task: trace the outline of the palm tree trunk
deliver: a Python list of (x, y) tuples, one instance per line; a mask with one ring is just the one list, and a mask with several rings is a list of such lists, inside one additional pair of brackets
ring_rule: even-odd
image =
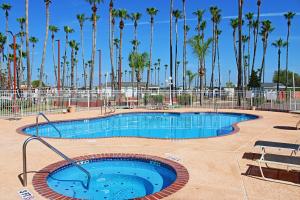
[[(147, 77), (146, 90), (150, 89), (149, 88), (150, 76), (152, 64), (152, 53), (153, 43), (153, 39), (154, 23), (152, 16), (151, 19), (151, 29), (150, 44), (150, 57), (149, 64), (147, 70)], [(156, 77), (155, 75), (155, 79), (156, 81)]]
[(74, 48), (72, 48), (71, 57), (71, 90), (74, 90), (75, 89), (75, 85), (74, 82), (75, 84), (74, 79), (74, 70), (75, 68), (74, 63), (75, 65), (74, 60)]
[[(110, 5), (109, 14), (109, 42), (110, 54), (111, 70), (112, 75), (111, 80), (111, 89), (112, 93), (114, 89), (114, 47), (113, 43), (114, 39), (114, 25), (112, 23), (112, 11), (113, 7), (114, 6)], [(112, 1), (111, 2), (112, 4)]]
[[(97, 23), (97, 18), (96, 13), (94, 10), (93, 17), (93, 31), (92, 48), (92, 60), (90, 72), (90, 78), (89, 89), (91, 90), (93, 89), (94, 73), (95, 60), (96, 48), (96, 39)], [(95, 4), (94, 7), (96, 7)]]
[(52, 56), (54, 67), (55, 82), (55, 85), (57, 85), (58, 78), (57, 77), (56, 63), (55, 58), (54, 42), (54, 38), (52, 35)]
[(82, 62), (84, 77), (84, 88), (87, 89), (87, 79), (86, 77), (87, 73), (86, 69), (87, 70), (85, 66), (85, 62), (84, 51), (84, 37), (83, 28), (81, 25), (80, 29), (81, 35), (80, 33), (81, 46)]
[(251, 27), (249, 24), (248, 35), (248, 61), (247, 65), (248, 63), (247, 71), (248, 69), (247, 74), (248, 79), (247, 84), (250, 78), (250, 58), (251, 60), (250, 55), (250, 50), (251, 36)]
[(289, 44), (290, 28), (290, 24), (288, 27), (287, 39), (286, 54), (286, 63), (285, 76), (286, 78), (285, 83), (285, 87), (286, 95), (287, 95), (288, 79), (288, 63), (289, 59), (288, 61), (289, 57)]
[(234, 29), (233, 34), (233, 38), (234, 50), (236, 62), (237, 66), (238, 64), (238, 56), (236, 42), (237, 42), (236, 39), (236, 29)]
[(66, 71), (66, 67), (67, 55), (68, 39), (68, 32), (66, 32), (66, 36), (65, 38), (66, 40), (65, 45), (64, 58), (63, 56), (64, 61), (63, 66), (63, 70), (62, 77), (63, 75), (62, 80), (62, 90), (64, 90), (65, 85)]
[(8, 73), (8, 88), (10, 91), (11, 87), (12, 80), (11, 75), (11, 62), (9, 59), (7, 64), (8, 70), (7, 69)]
[[(169, 15), (170, 13), (169, 32), (170, 36), (169, 41), (170, 47), (169, 45), (170, 50), (169, 48), (170, 54), (170, 66), (169, 64), (170, 70), (170, 77), (174, 76), (173, 75), (173, 0), (170, 0), (170, 11)], [(165, 76), (167, 76), (167, 70), (165, 70)], [(173, 84), (171, 85), (171, 89), (173, 92)], [(171, 79), (171, 83), (173, 83), (173, 79), (172, 81)], [(167, 77), (164, 78), (166, 79), (165, 82), (167, 79)], [(184, 78), (183, 76), (183, 80), (185, 80)], [(175, 65), (176, 67), (176, 62)], [(186, 0), (182, 0), (184, 1)], [(173, 93), (172, 94), (173, 96)]]
[(213, 91), (214, 87), (214, 72), (215, 68), (216, 54), (216, 43), (217, 43), (216, 39), (217, 35), (216, 37), (216, 32), (217, 28), (216, 27), (216, 23), (213, 22), (213, 39), (212, 46), (213, 44), (212, 51), (212, 65), (211, 80), (210, 86)]
[(123, 37), (123, 29), (120, 29), (120, 37), (119, 52), (119, 67), (118, 80), (119, 84), (118, 85), (118, 89), (121, 94), (122, 84), (122, 45), (123, 41), (121, 40), (123, 40), (122, 35)]
[(29, 5), (29, 0), (25, 0), (25, 24), (26, 40), (26, 52), (27, 58), (26, 56), (27, 64), (27, 88), (30, 92), (31, 88), (31, 74), (30, 59), (30, 55), (29, 38), (29, 23), (28, 21), (29, 17), (29, 13), (28, 9)]
[[(35, 47), (33, 44), (32, 51), (31, 64), (32, 68), (31, 66), (30, 73), (30, 77), (32, 77), (32, 72), (34, 65), (34, 55), (35, 51)], [(30, 86), (31, 88), (31, 83)]]
[(239, 16), (239, 23), (238, 30), (239, 40), (238, 57), (238, 106), (241, 106), (241, 102), (242, 94), (240, 92), (242, 89), (242, 14), (243, 4), (243, 0), (238, 0)]
[(262, 80), (262, 83), (266, 82), (264, 81), (265, 79), (265, 59), (267, 47), (267, 41), (265, 41), (263, 45), (263, 56), (261, 68), (260, 72), (260, 76), (259, 79)]
[[(254, 69), (256, 56), (257, 47), (258, 37), (259, 29), (259, 25), (258, 25), (255, 29), (254, 34), (255, 32), (254, 37), (254, 50), (253, 54), (252, 67), (251, 71), (255, 70)], [(259, 24), (260, 14), (260, 6), (258, 6), (257, 18), (258, 24)]]
[(219, 92), (221, 92), (221, 73), (220, 64), (220, 60), (219, 45), (219, 38), (217, 35), (217, 42), (216, 40), (217, 46), (217, 53), (218, 67), (218, 78), (219, 88)]
[(280, 71), (281, 65), (280, 67), (281, 59), (281, 50), (279, 47), (278, 52), (278, 63), (277, 78), (277, 94), (279, 92), (279, 88), (280, 78)]
[(46, 28), (44, 44), (43, 50), (42, 61), (40, 69), (40, 75), (39, 88), (41, 88), (43, 84), (41, 83), (43, 83), (44, 67), (46, 54), (46, 50), (48, 37), (49, 21), (50, 16), (49, 9), (49, 4), (46, 4)]
[(178, 71), (177, 65), (178, 57), (178, 21), (176, 18), (175, 24), (176, 38), (176, 42), (175, 47), (176, 45), (175, 50), (175, 91), (177, 88), (177, 83), (178, 85), (177, 81)]
[(183, 44), (184, 42), (183, 53), (183, 88), (185, 91), (186, 79), (186, 46), (187, 38), (186, 23), (186, 2), (187, 1), (183, 0), (183, 7), (184, 23), (184, 40)]

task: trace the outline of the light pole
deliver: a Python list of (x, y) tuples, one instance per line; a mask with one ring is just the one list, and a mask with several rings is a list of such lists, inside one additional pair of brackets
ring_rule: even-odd
[(13, 38), (13, 42), (14, 54), (14, 84), (13, 88), (14, 96), (14, 100), (16, 100), (16, 76), (17, 72), (16, 67), (16, 35), (15, 35), (10, 31), (6, 31), (11, 34)]
[(58, 76), (57, 81), (57, 86), (58, 94), (60, 94), (60, 40), (55, 40), (57, 41), (58, 49), (58, 75), (57, 78)]
[(173, 85), (172, 81), (172, 77), (168, 77), (170, 78), (166, 80), (166, 84), (169, 85), (169, 105), (172, 106), (172, 85)]

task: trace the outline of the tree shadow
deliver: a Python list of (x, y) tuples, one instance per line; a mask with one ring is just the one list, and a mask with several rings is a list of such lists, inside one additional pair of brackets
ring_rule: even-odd
[[(262, 169), (265, 177), (271, 179), (282, 181), (291, 182), (291, 183), (300, 184), (300, 172), (298, 171), (288, 171), (280, 169), (271, 168), (263, 167)], [(247, 164), (248, 168), (245, 173), (242, 173), (242, 175), (251, 177), (253, 178), (262, 179), (262, 176), (259, 167), (254, 165), (248, 165)]]
[(286, 130), (297, 130), (297, 128), (296, 127), (288, 126), (274, 126), (273, 128), (277, 129)]

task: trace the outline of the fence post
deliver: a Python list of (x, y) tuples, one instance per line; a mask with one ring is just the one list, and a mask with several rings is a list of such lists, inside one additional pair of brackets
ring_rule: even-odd
[(289, 109), (292, 110), (292, 99), (291, 90), (289, 93)]
[(90, 91), (88, 89), (88, 110), (90, 110)]

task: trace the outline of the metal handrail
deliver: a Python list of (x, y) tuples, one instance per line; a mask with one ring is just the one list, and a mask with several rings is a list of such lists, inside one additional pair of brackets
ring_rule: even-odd
[[(114, 106), (110, 106), (106, 105), (105, 108), (105, 114), (110, 113), (114, 113), (116, 109), (115, 108)], [(110, 111), (111, 112), (106, 112), (106, 109), (109, 109)]]
[(71, 164), (76, 167), (80, 170), (87, 175), (87, 183), (85, 186), (83, 183), (83, 187), (86, 189), (90, 189), (89, 188), (91, 177), (90, 173), (88, 171), (78, 164), (72, 159), (68, 157), (57, 149), (51, 145), (41, 138), (37, 136), (32, 136), (28, 138), (27, 138), (23, 144), (23, 152), (22, 150), (23, 156), (23, 180), (20, 178), (22, 184), (25, 188), (27, 185), (27, 157), (26, 153), (27, 145), (30, 141), (35, 140), (37, 140), (46, 146), (51, 150), (60, 156), (64, 159), (70, 164)]
[(42, 116), (48, 123), (49, 124), (59, 133), (61, 139), (62, 135), (61, 132), (59, 130), (53, 123), (54, 122), (52, 122), (47, 118), (45, 114), (41, 112), (42, 113), (38, 113), (36, 117), (36, 136), (38, 136), (39, 130), (38, 132), (39, 122), (39, 117)]

